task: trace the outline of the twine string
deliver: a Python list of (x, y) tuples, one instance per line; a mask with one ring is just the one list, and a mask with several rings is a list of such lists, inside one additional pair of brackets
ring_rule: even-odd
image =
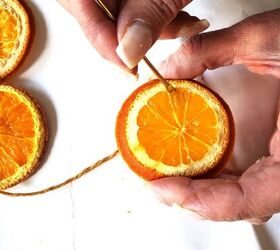
[[(101, 165), (113, 159), (119, 152), (119, 150), (116, 150), (111, 154), (96, 162), (90, 166), (85, 168), (80, 172), (74, 176), (58, 184), (48, 187), (44, 189), (32, 192), (20, 193), (7, 192), (7, 191), (0, 190), (0, 194), (13, 197), (33, 196), (40, 195), (59, 189), (79, 179), (95, 169)], [(152, 71), (159, 79), (164, 85), (165, 86), (167, 91), (172, 93), (175, 89), (168, 81), (164, 79), (158, 71), (149, 60), (147, 57), (143, 57), (144, 61)], [(95, 1), (104, 12), (112, 21), (116, 21), (115, 17), (113, 15), (107, 7), (103, 2), (102, 0), (95, 0)]]
[(60, 183), (41, 190), (32, 192), (22, 193), (17, 193), (2, 191), (0, 189), (0, 194), (8, 196), (17, 197), (42, 195), (43, 194), (59, 189), (79, 179), (95, 169), (105, 163), (111, 160), (118, 155), (119, 151), (117, 150), (111, 154), (99, 160), (90, 166), (85, 168), (77, 174), (74, 176)]

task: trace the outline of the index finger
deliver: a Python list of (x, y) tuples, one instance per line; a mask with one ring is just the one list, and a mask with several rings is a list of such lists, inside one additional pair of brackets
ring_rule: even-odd
[[(77, 20), (79, 23), (88, 39), (93, 46), (99, 53), (101, 56), (117, 65), (123, 69), (128, 70), (128, 69), (120, 59), (117, 55), (115, 51), (118, 43), (116, 32), (116, 24), (107, 17), (100, 8), (95, 2), (94, 0), (75, 0), (77, 1), (69, 0), (58, 0)], [(116, 1), (104, 1), (108, 7), (113, 13), (116, 12), (117, 6)]]

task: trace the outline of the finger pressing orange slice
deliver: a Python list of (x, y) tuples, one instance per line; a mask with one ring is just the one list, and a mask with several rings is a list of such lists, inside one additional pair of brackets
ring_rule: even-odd
[(194, 177), (208, 174), (221, 167), (227, 159), (233, 147), (234, 135), (233, 119), (229, 108), (225, 102), (216, 94), (200, 84), (193, 81), (181, 80), (170, 80), (169, 82), (176, 88), (175, 92), (169, 93), (166, 91), (164, 85), (157, 80), (152, 80), (139, 88), (125, 101), (118, 115), (116, 125), (116, 138), (119, 149), (124, 159), (132, 170), (145, 179), (150, 180), (167, 176), (183, 176)]
[(36, 168), (41, 158), (47, 137), (47, 131), (44, 118), (36, 101), (35, 101), (25, 93), (8, 85), (0, 85), (0, 189), (4, 189), (14, 185), (30, 175)]
[(28, 47), (30, 40), (30, 22), (29, 17), (26, 11), (19, 1), (15, 0), (0, 0), (0, 80), (7, 76), (10, 73), (17, 67), (23, 58)]

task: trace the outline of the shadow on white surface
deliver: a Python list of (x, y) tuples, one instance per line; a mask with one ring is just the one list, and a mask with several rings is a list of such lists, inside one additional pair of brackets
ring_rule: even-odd
[(39, 167), (35, 172), (36, 173), (44, 164), (47, 160), (50, 153), (51, 153), (52, 147), (54, 143), (57, 131), (57, 117), (56, 110), (51, 99), (47, 93), (43, 92), (42, 88), (39, 87), (39, 84), (29, 79), (19, 78), (14, 78), (13, 81), (13, 86), (14, 86), (27, 91), (33, 97), (37, 100), (42, 110), (45, 117), (48, 129), (48, 140), (45, 153), (41, 163)]
[(253, 226), (254, 231), (258, 239), (260, 245), (262, 249), (277, 250), (278, 250), (277, 246), (272, 237), (267, 230), (264, 225), (259, 225), (257, 226)]
[(30, 15), (31, 17), (31, 22), (33, 34), (32, 33), (31, 47), (30, 47), (25, 59), (19, 67), (14, 73), (13, 71), (12, 77), (7, 76), (8, 82), (10, 78), (14, 78), (19, 76), (21, 75), (33, 65), (39, 58), (43, 51), (46, 46), (46, 43), (48, 35), (46, 24), (42, 13), (35, 3), (33, 2), (35, 1), (27, 1), (27, 6), (31, 11)]

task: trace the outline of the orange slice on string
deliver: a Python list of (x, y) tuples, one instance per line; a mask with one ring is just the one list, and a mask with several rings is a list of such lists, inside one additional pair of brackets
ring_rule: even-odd
[(0, 190), (13, 186), (29, 176), (37, 167), (43, 154), (47, 137), (47, 129), (44, 117), (37, 102), (23, 91), (14, 88), (8, 85), (0, 85)]
[(232, 115), (228, 106), (216, 93), (196, 82), (184, 80), (168, 80), (177, 89), (172, 93), (168, 93), (165, 89), (164, 85), (157, 80), (152, 80), (134, 91), (124, 103), (118, 115), (116, 125), (116, 138), (118, 146), (122, 156), (130, 168), (140, 176), (147, 180), (151, 180), (168, 176), (178, 176), (199, 177), (212, 174), (222, 167), (227, 160), (232, 150), (234, 142), (234, 127)]
[(25, 54), (30, 43), (30, 19), (28, 15), (26, 10), (19, 1), (15, 0), (0, 0), (0, 81), (4, 78), (13, 71), (14, 71), (23, 59)]

